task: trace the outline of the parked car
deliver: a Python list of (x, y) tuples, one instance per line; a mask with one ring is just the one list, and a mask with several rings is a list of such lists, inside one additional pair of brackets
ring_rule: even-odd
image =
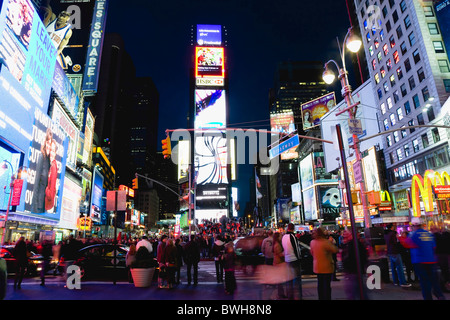
[(82, 279), (93, 278), (104, 278), (113, 279), (115, 269), (116, 269), (116, 279), (127, 279), (126, 260), (126, 256), (129, 249), (127, 246), (121, 245), (117, 246), (116, 261), (115, 268), (114, 267), (114, 245), (110, 244), (95, 244), (83, 248), (79, 250), (79, 256), (75, 264), (80, 267), (81, 271)]
[[(6, 261), (7, 269), (8, 274), (12, 274), (15, 273), (17, 262), (14, 256), (14, 245), (6, 245), (1, 247), (0, 252), (0, 258), (2, 258)], [(43, 256), (34, 252), (31, 252), (31, 256), (29, 257), (27, 269), (25, 276), (38, 276), (40, 273), (43, 260)]]

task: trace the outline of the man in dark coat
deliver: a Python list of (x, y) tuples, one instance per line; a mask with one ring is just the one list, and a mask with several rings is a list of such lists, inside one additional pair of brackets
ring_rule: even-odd
[(19, 288), (17, 289), (21, 289), (21, 284), (28, 265), (27, 246), (24, 237), (20, 237), (20, 238), (17, 242), (14, 249), (14, 256), (16, 259), (16, 272), (14, 284), (14, 289)]
[(184, 246), (185, 257), (184, 261), (185, 261), (187, 267), (187, 271), (188, 285), (192, 284), (191, 283), (192, 277), (191, 270), (193, 266), (194, 273), (193, 271), (193, 277), (194, 285), (198, 285), (198, 264), (200, 260), (200, 248), (196, 240), (194, 235), (191, 235), (190, 241)]

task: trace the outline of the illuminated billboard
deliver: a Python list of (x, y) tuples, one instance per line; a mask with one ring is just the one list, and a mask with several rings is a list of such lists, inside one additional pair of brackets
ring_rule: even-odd
[(274, 133), (290, 133), (295, 131), (294, 118), (294, 116), (293, 111), (289, 110), (289, 111), (280, 112), (276, 113), (272, 113), (270, 114), (270, 118), (271, 132)]
[(303, 128), (305, 130), (320, 125), (320, 120), (331, 108), (335, 106), (336, 102), (335, 101), (335, 96), (334, 92), (328, 94), (308, 102), (301, 105)]
[(196, 109), (195, 124), (194, 123), (195, 129), (204, 129), (219, 128), (226, 127), (226, 103), (225, 90), (219, 90), (197, 89), (195, 92), (195, 105)]
[(62, 103), (66, 109), (70, 114), (72, 118), (77, 119), (78, 117), (79, 98), (66, 74), (60, 65), (56, 63), (53, 79), (52, 87), (56, 94), (58, 98)]
[(67, 115), (57, 100), (55, 100), (53, 106), (52, 119), (54, 123), (60, 126), (60, 127), (69, 139), (67, 155), (67, 165), (75, 169), (76, 167), (78, 138), (79, 132), (77, 128)]
[(201, 46), (220, 46), (222, 43), (221, 25), (197, 25), (197, 44)]
[(38, 14), (29, 0), (10, 0), (3, 2), (0, 13), (0, 57), (2, 60), (2, 74), (7, 68), (17, 81), (22, 84), (25, 89), (42, 111), (47, 112), (47, 108), (49, 100), (56, 59), (56, 50)]
[(224, 56), (224, 48), (220, 47), (196, 47), (195, 72), (195, 77), (225, 77)]
[(219, 134), (205, 134), (205, 135), (195, 137), (195, 151), (194, 158), (197, 184), (200, 185), (211, 183), (216, 184), (228, 184), (227, 169), (227, 139)]
[(188, 179), (189, 174), (190, 150), (190, 141), (188, 140), (182, 140), (178, 141), (178, 160), (177, 164), (178, 164), (177, 168), (178, 174), (178, 180), (179, 182), (183, 182), (187, 179)]
[(81, 186), (77, 183), (68, 178), (66, 178), (64, 182), (63, 191), (62, 201), (61, 218), (57, 226), (58, 228), (75, 229), (77, 228), (77, 220), (80, 215), (80, 202), (79, 200), (82, 196), (82, 190)]
[(90, 217), (93, 221), (98, 222), (100, 222), (101, 218), (102, 197), (103, 193), (103, 184), (104, 178), (102, 174), (95, 168), (94, 171), (92, 185), (92, 191), (90, 207)]
[(66, 159), (68, 140), (64, 131), (45, 114), (41, 112), (37, 107), (34, 112), (35, 122), (33, 129), (33, 136), (28, 155), (28, 170), (24, 212), (55, 220), (60, 220), (62, 186), (64, 183), (64, 177), (66, 165)]

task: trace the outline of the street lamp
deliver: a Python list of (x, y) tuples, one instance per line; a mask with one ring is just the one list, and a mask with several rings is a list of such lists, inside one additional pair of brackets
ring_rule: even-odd
[[(350, 120), (354, 120), (359, 102), (353, 104), (352, 91), (348, 82), (348, 78), (345, 63), (345, 46), (342, 47), (342, 52), (340, 52), (342, 64), (342, 68), (339, 67), (338, 63), (334, 60), (330, 60), (324, 64), (323, 80), (328, 84), (330, 84), (334, 81), (335, 77), (334, 73), (329, 68), (329, 64), (333, 63), (339, 71), (338, 79), (340, 80), (342, 89), (341, 92), (346, 104), (346, 108), (336, 113), (337, 116), (345, 112), (348, 112)], [(353, 33), (352, 28), (349, 28), (344, 40), (344, 42), (348, 50), (355, 53), (360, 49), (362, 43), (360, 39)], [(359, 182), (366, 229), (372, 226), (366, 198), (366, 190), (364, 181)], [(353, 141), (353, 147), (356, 157), (356, 165), (361, 166), (361, 153), (359, 149), (359, 142), (357, 134), (353, 133), (352, 135)], [(351, 190), (346, 191), (351, 193)]]
[[(0, 175), (1, 175), (8, 170), (8, 164), (11, 169), (12, 174), (11, 175), (10, 187), (9, 198), (3, 227), (4, 229), (1, 240), (0, 245), (3, 245), (5, 238), (7, 230), (7, 227), (8, 217), (13, 195), (14, 194), (15, 184), (16, 179), (18, 180), (22, 180), (26, 178), (27, 172), (27, 168), (22, 166), (23, 167), (18, 168), (17, 177), (14, 174), (14, 169), (11, 163), (7, 160), (3, 160), (1, 165), (0, 166)], [(21, 192), (21, 184), (20, 186), (20, 190)], [(6, 189), (6, 186), (3, 188)], [(19, 194), (19, 199), (20, 197), (20, 193)]]

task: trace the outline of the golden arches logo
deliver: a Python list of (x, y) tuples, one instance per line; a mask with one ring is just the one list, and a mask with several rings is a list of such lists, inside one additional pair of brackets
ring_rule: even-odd
[(450, 185), (450, 177), (448, 173), (444, 171), (442, 175), (432, 170), (426, 170), (423, 178), (420, 174), (415, 174), (412, 179), (411, 186), (411, 193), (413, 212), (414, 217), (421, 217), (420, 200), (420, 196), (422, 196), (422, 200), (426, 212), (430, 212), (434, 211), (433, 186), (442, 185)]
[(380, 191), (380, 193), (381, 201), (386, 202), (391, 202), (391, 198), (389, 192), (387, 191)]

